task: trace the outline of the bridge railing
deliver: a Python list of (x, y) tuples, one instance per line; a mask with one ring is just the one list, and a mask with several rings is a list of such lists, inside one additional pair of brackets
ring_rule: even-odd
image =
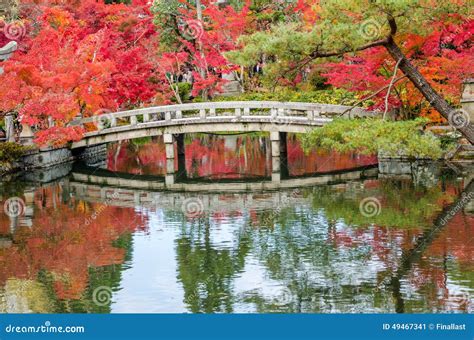
[(215, 119), (230, 118), (237, 119), (266, 117), (270, 120), (288, 119), (295, 122), (308, 122), (341, 116), (348, 118), (361, 117), (374, 117), (375, 113), (359, 108), (352, 108), (348, 106), (324, 104), (309, 103), (259, 101), (245, 101), (243, 102), (221, 102), (197, 103), (152, 107), (112, 113), (104, 113), (91, 117), (79, 119), (72, 124), (77, 125), (93, 125), (100, 130), (122, 126), (144, 124), (159, 121), (181, 123), (186, 123), (186, 120), (202, 120), (211, 121)]

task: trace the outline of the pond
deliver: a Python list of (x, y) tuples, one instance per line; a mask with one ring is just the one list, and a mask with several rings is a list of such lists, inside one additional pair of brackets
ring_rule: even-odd
[[(0, 213), (0, 312), (77, 313), (255, 313), (273, 312), (294, 313), (377, 313), (474, 312), (474, 212), (472, 186), (461, 174), (442, 165), (419, 167), (409, 176), (388, 176), (377, 172), (377, 157), (317, 152), (304, 155), (296, 136), (290, 136), (288, 143), (288, 176), (299, 178), (325, 176), (330, 179), (321, 184), (268, 191), (223, 191), (176, 192), (153, 189), (153, 184), (162, 181), (166, 165), (163, 142), (159, 138), (128, 141), (109, 146), (107, 158), (100, 170), (75, 163), (69, 175), (47, 183), (20, 179), (0, 184), (0, 202), (3, 209)], [(185, 163), (188, 182), (194, 184), (202, 182), (264, 181), (271, 177), (271, 162), (266, 151), (270, 143), (266, 135), (194, 135), (186, 137)], [(361, 168), (372, 169), (367, 176), (351, 176), (343, 181), (338, 174)]]

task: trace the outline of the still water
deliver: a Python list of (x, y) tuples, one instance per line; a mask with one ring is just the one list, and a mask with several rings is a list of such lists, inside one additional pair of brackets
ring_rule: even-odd
[[(148, 190), (150, 182), (162, 181), (166, 162), (162, 140), (147, 139), (110, 145), (104, 167), (109, 171), (89, 169), (75, 166), (70, 175), (48, 183), (28, 182), (23, 179), (0, 183), (0, 204), (11, 208), (0, 212), (0, 312), (196, 313), (285, 312), (291, 313), (474, 312), (474, 208), (466, 178), (449, 169), (420, 168), (410, 176), (390, 177), (379, 175), (347, 181), (332, 181), (324, 185), (299, 187), (277, 191), (245, 192), (164, 192)], [(189, 180), (240, 181), (265, 179), (271, 176), (271, 161), (268, 157), (269, 140), (262, 135), (186, 137), (186, 170)], [(292, 135), (288, 143), (289, 176), (310, 176), (376, 164), (376, 157), (315, 152), (305, 156), (296, 138)], [(74, 172), (121, 177), (125, 173), (141, 188), (120, 189), (106, 182), (90, 184)]]

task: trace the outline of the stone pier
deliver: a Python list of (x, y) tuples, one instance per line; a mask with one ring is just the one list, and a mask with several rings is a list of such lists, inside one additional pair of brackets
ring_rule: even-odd
[[(165, 182), (167, 185), (171, 185), (175, 184), (177, 180), (187, 179), (185, 163), (185, 151), (184, 134), (164, 134), (163, 138), (165, 146), (166, 158), (166, 169)], [(178, 167), (176, 170), (176, 158), (177, 160)], [(177, 146), (175, 151), (175, 141)]]
[(272, 162), (272, 182), (279, 182), (283, 179), (288, 177), (289, 174), (288, 169), (287, 144), (287, 133), (283, 132), (271, 132), (270, 135), (271, 144)]
[(176, 182), (175, 161), (175, 154), (174, 139), (175, 139), (173, 134), (163, 134), (163, 138), (165, 146), (166, 160), (166, 170), (165, 181), (166, 185), (172, 185)]

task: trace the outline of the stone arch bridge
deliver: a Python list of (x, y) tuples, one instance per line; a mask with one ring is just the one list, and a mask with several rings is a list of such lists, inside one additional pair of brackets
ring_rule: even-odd
[[(289, 103), (265, 101), (251, 101), (249, 102), (221, 102), (199, 103), (154, 107), (114, 113), (107, 112), (91, 117), (75, 120), (71, 125), (82, 126), (88, 131), (82, 140), (72, 144), (71, 149), (82, 150), (92, 149), (111, 142), (145, 137), (162, 136), (166, 145), (167, 171), (166, 184), (174, 184), (177, 175), (185, 171), (182, 167), (184, 163), (184, 134), (191, 133), (206, 133), (227, 132), (231, 133), (246, 132), (270, 132), (271, 144), (273, 181), (279, 182), (286, 167), (286, 133), (305, 133), (330, 122), (336, 117), (350, 118), (363, 117), (375, 117), (376, 113), (348, 106), (311, 103)], [(178, 169), (175, 168), (175, 158), (178, 158)]]

